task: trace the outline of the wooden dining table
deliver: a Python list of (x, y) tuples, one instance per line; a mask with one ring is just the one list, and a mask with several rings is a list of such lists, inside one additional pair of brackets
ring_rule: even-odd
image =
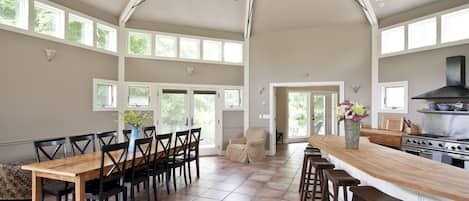
[[(53, 160), (25, 165), (21, 166), (23, 170), (27, 170), (32, 172), (32, 201), (40, 201), (41, 199), (42, 179), (50, 179), (74, 183), (75, 189), (75, 197), (77, 201), (85, 201), (85, 185), (87, 181), (93, 180), (99, 178), (102, 158), (102, 152), (96, 152)], [(129, 152), (126, 161), (126, 168), (129, 168), (133, 159), (133, 153)], [(152, 156), (163, 152), (163, 148), (159, 145), (159, 150), (155, 151), (156, 144), (153, 142), (152, 152)], [(107, 158), (104, 162), (104, 169), (109, 169), (114, 165), (112, 161)], [(136, 153), (136, 159), (142, 159), (141, 153)], [(171, 147), (178, 150), (182, 149), (183, 146)], [(121, 152), (117, 153), (114, 155), (120, 155)], [(174, 145), (173, 141), (170, 145)], [(195, 143), (190, 145), (191, 146), (195, 145)]]

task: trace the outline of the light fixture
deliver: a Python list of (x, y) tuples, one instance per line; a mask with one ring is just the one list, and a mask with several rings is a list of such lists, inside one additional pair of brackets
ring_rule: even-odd
[(52, 49), (44, 49), (45, 54), (48, 61), (50, 62), (54, 59), (56, 54), (56, 50)]

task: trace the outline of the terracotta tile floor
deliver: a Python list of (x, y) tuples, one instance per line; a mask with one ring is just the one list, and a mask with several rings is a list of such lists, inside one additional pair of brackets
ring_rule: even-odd
[[(171, 192), (168, 196), (164, 182), (158, 185), (158, 201), (212, 201), (216, 200), (233, 201), (259, 201), (263, 200), (274, 201), (280, 200), (289, 201), (296, 201), (300, 200), (298, 189), (301, 168), (305, 143), (297, 143), (281, 145), (277, 146), (277, 155), (274, 157), (268, 157), (265, 161), (246, 164), (237, 163), (226, 160), (222, 157), (202, 157), (200, 162), (201, 166), (201, 174), (200, 179), (195, 179), (195, 165), (192, 169), (193, 180), (191, 185), (185, 186), (183, 177), (177, 177), (177, 192), (175, 193), (171, 182)], [(145, 192), (141, 189), (140, 193), (137, 193), (136, 200), (146, 200)], [(153, 192), (150, 199), (153, 200)], [(46, 199), (52, 201), (53, 199)]]

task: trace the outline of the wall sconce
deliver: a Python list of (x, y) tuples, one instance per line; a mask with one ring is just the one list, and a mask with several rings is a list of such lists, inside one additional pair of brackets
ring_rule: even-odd
[(189, 76), (192, 76), (195, 70), (195, 68), (193, 67), (188, 67), (187, 66), (186, 71)]
[(354, 83), (356, 84), (352, 84), (352, 86), (351, 86), (354, 93), (358, 93), (358, 92), (360, 89), (361, 88), (360, 83)]
[(260, 87), (258, 90), (259, 94), (262, 95), (264, 93), (265, 89), (265, 87)]
[(45, 54), (48, 61), (49, 62), (50, 62), (54, 59), (56, 54), (56, 50), (52, 49), (44, 49)]

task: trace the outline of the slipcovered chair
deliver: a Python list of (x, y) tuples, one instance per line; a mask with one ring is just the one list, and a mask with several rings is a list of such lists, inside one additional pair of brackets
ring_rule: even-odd
[(267, 133), (264, 129), (256, 128), (249, 128), (246, 132), (245, 137), (240, 138), (236, 138), (230, 139), (229, 144), (226, 151), (226, 158), (233, 161), (244, 163), (258, 161), (265, 159), (265, 149), (266, 137)]

